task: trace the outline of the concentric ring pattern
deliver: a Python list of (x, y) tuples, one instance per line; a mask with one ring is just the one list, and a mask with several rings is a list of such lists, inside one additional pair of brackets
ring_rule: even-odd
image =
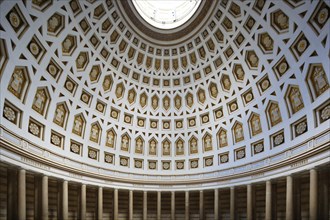
[(1, 79), (1, 126), (51, 152), (102, 168), (131, 173), (173, 175), (208, 172), (226, 169), (261, 159), (265, 159), (328, 129), (330, 114), (329, 89), (329, 1), (219, 1), (204, 25), (193, 37), (178, 44), (167, 46), (143, 38), (138, 28), (128, 23), (129, 19), (124, 18), (119, 8), (120, 1), (56, 1), (32, 1), (1, 1), (0, 49)]

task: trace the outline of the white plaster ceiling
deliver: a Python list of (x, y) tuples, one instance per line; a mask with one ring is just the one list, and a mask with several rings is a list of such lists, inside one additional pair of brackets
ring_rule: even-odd
[(164, 175), (206, 172), (229, 168), (273, 155), (324, 131), (329, 123), (329, 1), (219, 1), (214, 12), (202, 29), (192, 38), (174, 46), (162, 46), (143, 39), (137, 30), (122, 18), (115, 1), (74, 1), (1, 1), (0, 57), (1, 70), (1, 126), (49, 151), (97, 166), (125, 172), (157, 174), (162, 170)]

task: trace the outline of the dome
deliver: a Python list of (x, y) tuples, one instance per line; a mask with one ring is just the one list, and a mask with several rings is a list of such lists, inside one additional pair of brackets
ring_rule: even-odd
[[(32, 144), (37, 144), (51, 155), (70, 158), (74, 161), (80, 161), (122, 175), (129, 173), (158, 176), (160, 169), (163, 176), (197, 175), (202, 173), (220, 175), (219, 170), (225, 170), (267, 158), (312, 137), (318, 129), (322, 132), (328, 118), (328, 104), (319, 101), (329, 99), (328, 65), (328, 45), (321, 32), (327, 33), (327, 29), (322, 29), (326, 21), (316, 15), (309, 16), (310, 32), (305, 32), (305, 23), (299, 22), (300, 17), (293, 17), (292, 5), (286, 4), (287, 11), (277, 3), (252, 4), (232, 2), (227, 5), (222, 2), (212, 11), (200, 30), (192, 30), (195, 37), (170, 46), (158, 45), (159, 39), (143, 38), (147, 33), (128, 21), (141, 19), (138, 14), (123, 18), (120, 10), (125, 6), (134, 9), (131, 2), (91, 1), (82, 3), (73, 1), (60, 7), (50, 3), (42, 5), (31, 3), (34, 22), (21, 11), (26, 9), (5, 0), (2, 8), (8, 7), (8, 15), (1, 20), (7, 32), (3, 33), (1, 43), (3, 64), (1, 86), (3, 91), (2, 100), (2, 125)], [(315, 7), (315, 13), (322, 10)], [(319, 116), (310, 118), (314, 114)]]
[[(256, 182), (279, 177), (316, 166), (329, 163), (329, 123), (330, 113), (329, 90), (330, 68), (329, 49), (329, 1), (198, 1), (180, 1), (159, 7), (154, 5), (155, 1), (106, 1), (85, 0), (58, 1), (46, 0), (42, 1), (1, 1), (0, 32), (1, 114), (1, 161), (60, 178), (125, 189), (144, 190), (170, 190), (211, 189), (220, 186), (226, 187)], [(168, 11), (175, 12), (177, 17), (166, 17)], [(149, 18), (156, 8), (158, 17)]]

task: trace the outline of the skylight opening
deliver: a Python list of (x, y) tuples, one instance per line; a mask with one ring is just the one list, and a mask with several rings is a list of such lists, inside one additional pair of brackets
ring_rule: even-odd
[(172, 29), (178, 27), (182, 25), (190, 19), (194, 14), (198, 8), (202, 0), (132, 0), (133, 4), (140, 15), (143, 19), (151, 25), (157, 28), (164, 29)]

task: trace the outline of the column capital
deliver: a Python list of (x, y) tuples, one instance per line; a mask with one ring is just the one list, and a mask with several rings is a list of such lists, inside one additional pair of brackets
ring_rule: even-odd
[(315, 167), (312, 167), (310, 170), (310, 172), (317, 172), (319, 170)]

